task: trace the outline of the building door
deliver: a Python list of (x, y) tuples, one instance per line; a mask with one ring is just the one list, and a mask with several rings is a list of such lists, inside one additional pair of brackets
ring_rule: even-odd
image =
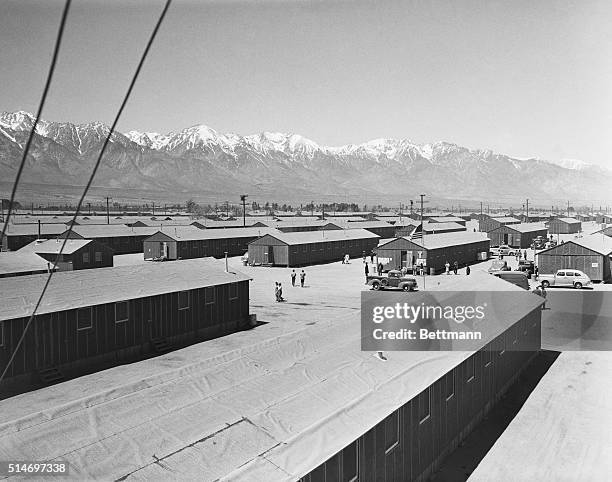
[(168, 247), (167, 242), (160, 242), (159, 252), (161, 257), (168, 258)]
[(274, 264), (274, 247), (272, 246), (268, 246), (267, 256), (267, 260), (269, 264)]
[(406, 251), (402, 251), (400, 252), (401, 262), (401, 267), (408, 267), (408, 262), (409, 264), (408, 257), (408, 252)]
[(157, 297), (155, 298), (149, 298), (144, 301), (143, 311), (149, 327), (150, 338), (151, 340), (156, 339), (163, 338), (162, 315), (161, 297)]
[(504, 245), (508, 245), (509, 240), (509, 236), (508, 233), (504, 233), (503, 236), (503, 243)]

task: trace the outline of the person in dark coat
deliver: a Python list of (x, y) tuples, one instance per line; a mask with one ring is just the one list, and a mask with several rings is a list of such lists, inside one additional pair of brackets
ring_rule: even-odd
[(469, 266), (467, 266), (466, 269), (466, 275), (470, 275), (470, 273), (471, 271)]
[(306, 274), (304, 270), (302, 270), (300, 274), (300, 279), (301, 287), (304, 287), (304, 285)]
[(382, 263), (379, 263), (377, 269), (378, 275), (381, 276), (383, 271), (383, 267)]
[(457, 273), (458, 269), (458, 262), (456, 261), (454, 261), (453, 267), (453, 271), (455, 275), (459, 274)]
[(294, 268), (291, 273), (291, 278), (292, 286), (295, 286), (297, 275)]
[(366, 262), (364, 270), (365, 274), (365, 283), (366, 285), (368, 281), (369, 269), (368, 262), (367, 264)]
[(374, 263), (374, 252), (371, 252), (370, 257), (370, 261), (373, 266)]

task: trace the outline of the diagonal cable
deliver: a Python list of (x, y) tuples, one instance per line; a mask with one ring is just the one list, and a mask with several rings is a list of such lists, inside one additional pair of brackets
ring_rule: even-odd
[(102, 158), (130, 96), (137, 79), (155, 38), (172, 1), (173, 0), (167, 0), (146, 46), (117, 114), (110, 128), (92, 171), (68, 228), (68, 231), (64, 233), (64, 238), (55, 262), (46, 279), (44, 286), (18, 342), (8, 361), (7, 365), (0, 376), (0, 386), (26, 336), (28, 330), (42, 301), (54, 273), (58, 262), (67, 242), (88, 191), (94, 179), (101, 162)]

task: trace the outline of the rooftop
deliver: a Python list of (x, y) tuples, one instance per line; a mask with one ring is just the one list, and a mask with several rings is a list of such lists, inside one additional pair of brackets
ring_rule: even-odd
[(530, 223), (523, 223), (508, 225), (507, 228), (523, 233), (538, 231), (542, 231), (542, 230), (546, 231), (547, 229), (543, 223), (537, 222)]
[(44, 259), (32, 252), (26, 252), (17, 251), (13, 252), (0, 252), (0, 275), (5, 275), (13, 273), (25, 273), (35, 271), (46, 271), (48, 263)]
[(574, 218), (566, 217), (558, 217), (553, 219), (554, 220), (560, 221), (569, 224), (577, 224), (581, 223), (581, 221)]
[[(466, 231), (458, 231), (458, 232), (431, 234), (427, 234), (422, 238), (410, 239), (410, 237), (396, 238), (389, 241), (390, 242), (396, 241), (398, 239), (404, 239), (427, 249), (435, 249), (485, 241), (490, 241), (486, 233)], [(379, 244), (379, 249), (385, 245)]]
[[(344, 310), (340, 316), (331, 318), (316, 311), (304, 316), (302, 306), (291, 307), (291, 300), (278, 309), (297, 314), (298, 321), (275, 318), (273, 323), (199, 344), (155, 358), (114, 368), (0, 402), (0, 451), (6, 459), (52, 460), (61, 457), (70, 463), (72, 474), (82, 479), (102, 478), (116, 480), (128, 475), (142, 479), (156, 479), (211, 480), (223, 479), (248, 481), (295, 480), (328, 459), (467, 358), (470, 352), (391, 352), (386, 363), (361, 350), (359, 316), (354, 309)], [(512, 324), (540, 305), (540, 299), (527, 292), (525, 306), (508, 305), (494, 313), (502, 327)], [(491, 302), (491, 295), (482, 292), (475, 276), (471, 284), (464, 275), (461, 290), (473, 291), (475, 303)], [(500, 291), (514, 290), (509, 284), (490, 276)], [(300, 297), (318, 289), (316, 283), (311, 290), (301, 290)], [(341, 273), (352, 265), (333, 266)], [(306, 299), (327, 309), (315, 297)], [(426, 292), (414, 292), (417, 297), (432, 295)], [(355, 279), (355, 286), (361, 285), (362, 279)], [(354, 271), (361, 272), (361, 266), (357, 263)], [(350, 297), (358, 304), (359, 295)], [(269, 283), (264, 287), (269, 298)]]
[(43, 254), (58, 254), (63, 245), (62, 254), (71, 254), (92, 242), (92, 240), (86, 239), (67, 239), (64, 246), (64, 239), (56, 239), (41, 241), (37, 240), (21, 248), (18, 252), (26, 252), (26, 251)]
[(552, 247), (540, 252), (538, 254), (562, 248), (564, 244), (573, 243), (575, 244), (596, 252), (605, 256), (612, 254), (612, 238), (603, 234), (592, 234), (579, 238), (571, 239), (562, 244)]
[[(37, 313), (41, 314), (109, 303), (222, 284), (249, 279), (241, 273), (225, 273), (223, 262), (207, 258), (198, 258), (187, 260), (164, 262), (152, 262), (137, 265), (59, 272), (54, 274)], [(30, 316), (47, 279), (45, 274), (0, 279), (0, 291), (2, 295), (2, 305), (0, 309), (0, 321)]]
[[(79, 225), (72, 228), (72, 232), (78, 235), (84, 239), (107, 238), (114, 237), (139, 236), (148, 236), (160, 230), (159, 228), (153, 227), (131, 227), (124, 225), (87, 225), (85, 226)], [(69, 231), (64, 227), (61, 234), (67, 233)], [(170, 227), (169, 229), (174, 229), (174, 227)]]
[(280, 232), (274, 233), (268, 233), (273, 237), (289, 245), (296, 245), (318, 243), (332, 241), (337, 241), (357, 239), (372, 239), (380, 237), (365, 229), (341, 229), (339, 230), (311, 231), (303, 232), (296, 232), (284, 233)]
[(612, 444), (612, 397), (608, 396), (611, 390), (612, 354), (608, 352), (590, 352), (568, 351), (561, 354), (538, 384), (518, 413), (468, 479), (474, 482), (532, 480), (587, 481), (608, 480), (612, 471), (612, 459), (609, 455)]
[(174, 227), (158, 231), (154, 234), (162, 233), (177, 241), (190, 241), (220, 239), (249, 238), (264, 236), (266, 234), (276, 234), (280, 232), (273, 228), (252, 228), (248, 227), (244, 228), (208, 229), (202, 229), (192, 226)]

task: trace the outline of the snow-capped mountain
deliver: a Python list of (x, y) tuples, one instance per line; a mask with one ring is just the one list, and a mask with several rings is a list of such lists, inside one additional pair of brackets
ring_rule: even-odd
[[(405, 139), (377, 139), (355, 145), (327, 147), (299, 135), (270, 132), (244, 136), (232, 133), (222, 134), (204, 125), (196, 125), (177, 132), (165, 134), (135, 131), (113, 134), (94, 185), (114, 188), (160, 190), (171, 192), (197, 191), (224, 194), (242, 191), (257, 195), (269, 195), (276, 199), (303, 200), (324, 196), (346, 195), (361, 199), (365, 197), (382, 202), (391, 198), (409, 198), (420, 192), (439, 197), (471, 199), (518, 199), (523, 198), (584, 199), (586, 190), (593, 199), (607, 199), (612, 173), (596, 166), (574, 161), (550, 162), (538, 159), (519, 159), (485, 150), (473, 150), (446, 142), (421, 145)], [(98, 122), (79, 124), (52, 122), (40, 120), (24, 173), (23, 182), (77, 186), (84, 184), (110, 128)], [(22, 111), (0, 114), (0, 172), (4, 180), (13, 179), (34, 120), (31, 114)]]

